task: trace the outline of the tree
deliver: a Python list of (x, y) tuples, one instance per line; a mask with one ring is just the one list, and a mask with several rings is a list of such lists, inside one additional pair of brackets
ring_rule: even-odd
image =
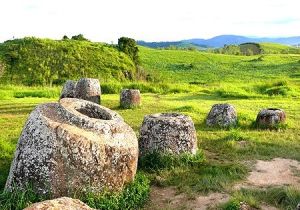
[(63, 38), (63, 40), (68, 40), (70, 38), (66, 35), (64, 35)]
[(72, 36), (72, 38), (70, 39), (81, 41), (90, 41), (84, 37), (83, 34), (80, 34)]
[(136, 41), (134, 39), (126, 37), (122, 37), (118, 39), (118, 46), (119, 50), (123, 52), (129, 56), (137, 67), (138, 63), (139, 65), (139, 61), (138, 50), (139, 52)]

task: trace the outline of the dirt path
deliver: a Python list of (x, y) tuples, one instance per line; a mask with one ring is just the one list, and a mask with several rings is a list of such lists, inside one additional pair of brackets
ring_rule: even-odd
[(266, 161), (258, 160), (246, 181), (237, 185), (236, 184), (236, 188), (245, 187), (259, 187), (278, 186), (291, 185), (295, 187), (300, 187), (300, 163), (297, 161), (289, 159), (276, 158), (270, 161)]
[[(237, 184), (234, 188), (238, 190), (239, 188), (244, 187), (242, 188), (252, 187), (259, 188), (271, 186), (280, 186), (291, 185), (300, 189), (300, 162), (290, 159), (276, 158), (270, 161), (266, 161), (258, 160), (254, 166), (247, 179), (241, 183)], [(201, 210), (210, 209), (214, 207), (219, 204), (229, 201), (230, 195), (222, 193), (213, 193), (206, 196), (199, 195), (195, 197), (191, 197), (186, 194), (182, 193), (178, 194), (175, 187), (168, 187), (162, 188), (156, 187), (152, 187), (150, 198), (150, 202), (146, 205), (145, 209), (157, 210), (164, 209), (190, 209)], [(277, 208), (266, 205), (262, 205), (261, 208), (263, 210), (276, 210)]]
[(204, 210), (214, 206), (221, 203), (224, 203), (229, 200), (229, 195), (221, 193), (213, 193), (206, 196), (189, 197), (188, 195), (183, 193), (179, 194), (177, 194), (176, 188), (172, 187), (168, 187), (162, 188), (156, 187), (152, 187), (151, 189), (150, 200), (151, 200), (149, 204), (144, 208), (147, 209), (152, 210), (171, 209), (191, 209)]

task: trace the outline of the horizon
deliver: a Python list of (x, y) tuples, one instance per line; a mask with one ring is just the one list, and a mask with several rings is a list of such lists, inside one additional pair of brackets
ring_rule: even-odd
[(0, 42), (16, 38), (21, 38), (31, 36), (42, 38), (61, 39), (65, 34), (69, 37), (78, 34), (82, 34), (91, 41), (112, 43), (116, 43), (118, 38), (124, 36), (149, 42), (172, 41), (176, 41), (188, 39), (207, 39), (222, 35), (233, 35), (260, 38), (278, 38), (300, 36), (295, 29), (300, 28), (300, 13), (297, 11), (299, 3), (297, 0), (277, 0), (260, 2), (259, 0), (254, 0), (249, 3), (236, 0), (231, 0), (224, 2), (220, 0), (213, 0), (200, 2), (195, 0), (175, 0), (171, 2), (166, 1), (160, 2), (159, 0), (145, 1), (141, 4), (139, 0), (129, 0), (125, 2), (120, 0), (112, 0), (108, 2), (103, 2), (95, 0), (89, 0), (85, 2), (78, 0), (73, 1), (69, 0), (62, 1), (56, 0), (27, 0), (26, 2), (21, 0), (1, 1), (0, 6), (2, 10), (0, 17), (2, 21), (2, 32), (0, 35)]

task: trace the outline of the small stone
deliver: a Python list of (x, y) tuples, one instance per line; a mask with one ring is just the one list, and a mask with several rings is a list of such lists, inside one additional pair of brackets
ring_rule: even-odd
[(188, 153), (195, 154), (197, 150), (197, 140), (196, 131), (192, 119), (188, 116), (182, 114), (176, 113), (157, 113), (159, 114), (146, 115), (140, 130), (140, 136), (139, 143), (140, 155), (143, 155), (147, 153), (157, 152), (166, 153), (178, 154), (187, 152)]
[(256, 119), (256, 123), (258, 127), (263, 128), (273, 128), (281, 124), (285, 123), (286, 117), (284, 110), (275, 108), (267, 108), (269, 109), (264, 109), (259, 112)]
[(138, 144), (136, 135), (132, 128), (126, 124), (120, 115), (113, 111), (107, 108), (91, 102), (74, 98), (65, 98), (56, 103), (48, 103), (37, 106), (30, 115), (24, 127), (18, 142), (14, 158), (6, 184), (6, 190), (11, 191), (15, 187), (23, 189), (30, 184), (38, 194), (49, 194), (54, 197), (68, 196), (80, 190), (84, 191), (101, 192), (105, 189), (110, 189), (113, 191), (118, 191), (122, 189), (125, 184), (133, 180), (136, 173), (138, 156)]
[(135, 107), (140, 105), (141, 101), (140, 91), (136, 89), (124, 89), (121, 91), (120, 98), (120, 106), (124, 108), (128, 108)]
[(240, 202), (240, 206), (239, 210), (252, 210), (252, 208), (245, 202)]
[(213, 105), (207, 117), (206, 122), (207, 126), (213, 127), (214, 126), (225, 128), (238, 125), (237, 124), (237, 113), (233, 105), (227, 104), (216, 104), (214, 105)]
[(89, 206), (77, 199), (74, 199), (66, 197), (61, 197), (63, 198), (52, 199), (54, 200), (48, 200), (33, 204), (23, 210), (26, 210), (68, 210), (94, 210), (94, 209), (89, 207)]
[(75, 97), (81, 99), (93, 102), (99, 104), (100, 104), (101, 100), (101, 92), (100, 83), (98, 79), (86, 78), (81, 78), (77, 83), (75, 90)]

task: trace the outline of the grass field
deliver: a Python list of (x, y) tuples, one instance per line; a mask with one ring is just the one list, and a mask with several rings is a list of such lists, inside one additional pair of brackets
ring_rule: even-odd
[[(239, 190), (233, 189), (233, 185), (239, 181), (245, 179), (250, 169), (256, 159), (269, 160), (276, 157), (288, 158), (300, 161), (300, 55), (234, 56), (212, 54), (200, 52), (172, 50), (156, 50), (140, 47), (141, 57), (143, 67), (158, 77), (161, 82), (139, 84), (142, 91), (142, 107), (126, 110), (119, 108), (119, 94), (103, 94), (102, 99), (103, 105), (117, 111), (134, 130), (138, 134), (144, 115), (159, 112), (180, 112), (191, 116), (195, 124), (200, 152), (204, 159), (201, 163), (194, 165), (180, 165), (169, 168), (148, 171), (143, 168), (138, 169), (146, 174), (153, 184), (160, 186), (175, 186), (179, 191), (192, 195), (213, 192), (225, 192), (231, 194), (231, 200), (219, 208), (228, 209), (234, 209), (239, 201), (246, 201), (254, 207), (258, 207), (261, 201), (282, 209), (293, 209), (300, 200), (300, 189), (286, 186), (273, 187), (263, 190)], [(61, 87), (50, 88), (11, 86), (0, 86), (0, 191), (4, 186), (17, 141), (23, 126), (29, 114), (37, 104), (58, 100)], [(236, 128), (226, 130), (206, 127), (204, 121), (213, 103), (232, 103), (238, 111), (239, 124)], [(260, 109), (270, 107), (283, 108), (287, 114), (287, 127), (279, 130), (258, 130), (253, 128), (253, 124)], [(121, 88), (122, 84), (113, 85), (109, 83), (106, 88), (112, 88), (111, 92), (116, 93)], [(159, 87), (161, 91), (154, 91)], [(162, 91), (171, 89), (175, 91)], [(243, 142), (243, 147), (239, 142)]]
[[(290, 98), (274, 97), (259, 99), (229, 99), (219, 98), (208, 94), (198, 93), (187, 93), (183, 94), (160, 95), (156, 94), (143, 94), (143, 104), (140, 108), (125, 110), (119, 108), (119, 99), (118, 95), (103, 95), (103, 105), (119, 112), (138, 134), (139, 128), (142, 122), (144, 115), (159, 112), (181, 112), (190, 115), (193, 119), (197, 130), (198, 144), (205, 154), (206, 160), (204, 163), (196, 167), (178, 167), (147, 173), (153, 183), (163, 186), (177, 186), (179, 190), (190, 193), (205, 193), (213, 191), (224, 191), (233, 193), (231, 188), (237, 180), (244, 179), (249, 169), (245, 163), (252, 160), (261, 159), (270, 159), (276, 157), (281, 157), (294, 159), (300, 161), (300, 138), (299, 134), (300, 124), (296, 122), (300, 122), (300, 101)], [(0, 133), (0, 148), (1, 152), (0, 161), (1, 172), (0, 177), (0, 186), (3, 188), (7, 176), (17, 140), (27, 117), (30, 112), (37, 104), (57, 100), (57, 98), (32, 98), (16, 98), (0, 101), (0, 128), (3, 132)], [(204, 120), (211, 106), (216, 103), (222, 103), (227, 102), (235, 105), (238, 111), (239, 119), (239, 126), (235, 129), (228, 130), (210, 129), (205, 126)], [(261, 109), (266, 107), (278, 107), (286, 110), (288, 118), (288, 127), (284, 130), (277, 131), (255, 130), (251, 126), (256, 117), (257, 112)], [(239, 141), (247, 141), (247, 147), (241, 147)], [(299, 196), (300, 191), (297, 191), (297, 196)]]

